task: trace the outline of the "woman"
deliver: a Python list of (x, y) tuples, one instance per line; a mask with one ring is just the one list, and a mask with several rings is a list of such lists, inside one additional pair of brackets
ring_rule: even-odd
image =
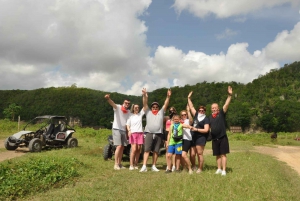
[[(190, 175), (192, 172), (191, 166), (190, 163), (192, 164), (192, 167), (195, 166), (195, 146), (193, 142), (192, 136), (189, 128), (183, 128), (183, 134), (182, 153), (182, 157), (189, 170)], [(190, 125), (193, 123), (193, 119), (190, 113), (189, 105), (188, 107), (187, 105), (187, 110), (182, 110), (180, 113), (181, 119), (181, 123), (183, 124)], [(190, 153), (191, 161), (189, 159), (187, 154), (190, 149)]]
[(204, 159), (203, 154), (206, 143), (206, 140), (208, 136), (209, 130), (209, 118), (205, 115), (206, 109), (204, 106), (199, 106), (197, 112), (195, 109), (191, 100), (191, 97), (193, 92), (190, 92), (188, 96), (188, 104), (190, 108), (191, 112), (194, 117), (193, 128), (191, 129), (193, 133), (193, 140), (195, 144), (196, 148), (196, 152), (198, 159), (198, 166), (197, 173), (201, 173), (203, 170)]
[(139, 105), (135, 104), (133, 104), (131, 110), (131, 115), (127, 121), (126, 125), (128, 130), (129, 143), (131, 144), (130, 163), (129, 171), (130, 170), (138, 169), (138, 168), (137, 164), (139, 160), (141, 148), (144, 143), (144, 139), (142, 123), (142, 116), (145, 114), (143, 108), (139, 113)]
[[(177, 113), (176, 109), (174, 107), (170, 107), (169, 110), (169, 116), (166, 118), (168, 118), (165, 125), (165, 147), (167, 147), (167, 139), (169, 132), (170, 127), (173, 122), (173, 120), (172, 120), (174, 115), (178, 114)], [(172, 157), (172, 162), (173, 166), (172, 167), (172, 171), (176, 170), (175, 169), (175, 153)], [(166, 161), (168, 160), (167, 155), (166, 153)]]

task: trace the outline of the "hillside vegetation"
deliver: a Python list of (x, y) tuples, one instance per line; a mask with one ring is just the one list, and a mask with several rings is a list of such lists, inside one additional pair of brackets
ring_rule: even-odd
[[(195, 106), (204, 105), (207, 107), (207, 114), (209, 114), (211, 103), (216, 102), (222, 106), (227, 98), (227, 85), (233, 86), (234, 95), (227, 116), (227, 126), (240, 126), (245, 130), (253, 130), (262, 129), (268, 132), (287, 132), (300, 131), (300, 125), (298, 121), (300, 118), (300, 62), (295, 62), (278, 69), (274, 69), (265, 75), (261, 75), (250, 83), (244, 84), (233, 82), (228, 83), (224, 82), (219, 83), (215, 82), (209, 83), (204, 81), (195, 85), (187, 85), (183, 87), (173, 87), (171, 100), (169, 105), (174, 107), (179, 111), (186, 108), (187, 96), (190, 91), (194, 91), (192, 99)], [(107, 92), (72, 86), (73, 87), (44, 88), (33, 90), (0, 90), (0, 112), (14, 102), (22, 108), (20, 112), (21, 119), (27, 121), (39, 115), (49, 114), (64, 115), (68, 117), (78, 117), (81, 121), (83, 126), (103, 126), (110, 129), (113, 118), (113, 110), (103, 97)], [(141, 96), (132, 96), (116, 93), (110, 93), (112, 99), (116, 103), (122, 103), (125, 98), (129, 98), (132, 103), (142, 104), (142, 100)], [(157, 101), (162, 104), (165, 100), (167, 89), (161, 88), (149, 93), (149, 104), (153, 101)], [(0, 118), (4, 118), (2, 111)]]

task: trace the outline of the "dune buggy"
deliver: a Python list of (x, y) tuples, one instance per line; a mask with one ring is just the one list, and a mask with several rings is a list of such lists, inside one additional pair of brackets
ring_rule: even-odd
[(75, 129), (71, 128), (67, 123), (67, 120), (65, 116), (46, 115), (42, 116), (39, 116), (30, 121), (24, 128), (22, 131), (18, 132), (7, 138), (4, 142), (5, 148), (8, 150), (14, 150), (20, 147), (28, 147), (30, 152), (41, 152), (42, 148), (49, 147), (68, 147), (70, 148), (78, 146), (78, 140), (72, 136), (75, 132)]

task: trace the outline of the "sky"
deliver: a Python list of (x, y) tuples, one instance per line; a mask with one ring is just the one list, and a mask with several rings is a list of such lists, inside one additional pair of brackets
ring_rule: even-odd
[(152, 91), (159, 88), (167, 88), (178, 86), (192, 85), (203, 82), (229, 82), (233, 81), (246, 84), (269, 72), (273, 69), (278, 69), (287, 64), (300, 60), (300, 0), (152, 0), (12, 0), (0, 0), (0, 90), (10, 90), (14, 89), (31, 90), (40, 88), (76, 86), (109, 92), (117, 92), (130, 95), (141, 95), (142, 88)]

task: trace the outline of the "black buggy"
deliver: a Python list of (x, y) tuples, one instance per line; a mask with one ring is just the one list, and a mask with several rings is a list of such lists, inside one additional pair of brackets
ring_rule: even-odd
[(8, 150), (14, 150), (20, 147), (28, 147), (31, 152), (40, 152), (43, 147), (68, 147), (70, 148), (78, 146), (78, 140), (72, 136), (75, 132), (75, 129), (71, 128), (67, 123), (67, 119), (65, 116), (47, 115), (39, 116), (30, 121), (24, 128), (22, 131), (18, 132), (7, 138), (4, 142), (5, 148)]

